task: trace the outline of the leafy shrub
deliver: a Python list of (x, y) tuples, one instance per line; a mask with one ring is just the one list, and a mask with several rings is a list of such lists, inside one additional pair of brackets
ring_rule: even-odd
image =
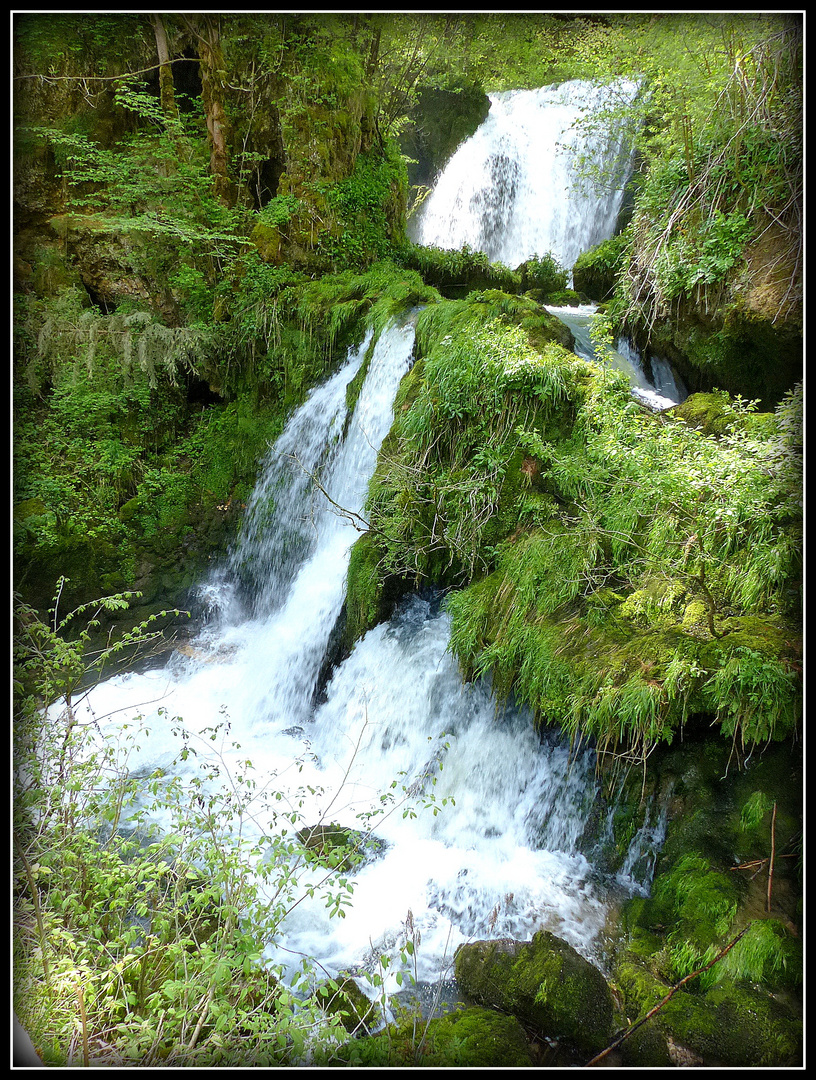
[[(323, 824), (303, 821), (302, 808), (312, 788), (278, 794), (272, 776), (258, 777), (224, 721), (196, 735), (160, 708), (156, 719), (176, 738), (176, 757), (168, 769), (134, 769), (132, 756), (151, 734), (140, 716), (104, 733), (79, 718), (80, 695), (98, 678), (155, 641), (154, 618), (86, 657), (86, 649), (102, 611), (124, 610), (133, 594), (109, 597), (60, 617), (62, 582), (48, 623), (25, 604), (16, 607), (14, 831), (15, 966), (14, 1007), (48, 1064), (65, 1065), (81, 1056), (85, 1065), (304, 1065), (310, 1044), (346, 1040), (345, 1012), (323, 1007), (340, 986), (306, 959), (293, 973), (263, 960), (266, 945), (284, 933), (287, 915), (307, 897), (319, 897), (332, 917), (343, 918), (354, 888), (340, 860), (316, 861), (305, 844)], [(388, 792), (359, 814), (360, 829), (344, 833), (356, 849), (371, 842), (371, 831), (380, 816), (397, 811), (414, 815), (414, 798), (394, 780)], [(438, 813), (432, 794), (416, 796)]]
[(566, 288), (569, 273), (561, 267), (552, 253), (547, 253), (543, 255), (533, 255), (524, 262), (520, 268), (522, 276), (522, 288), (527, 288), (539, 290), (544, 294), (558, 292)]

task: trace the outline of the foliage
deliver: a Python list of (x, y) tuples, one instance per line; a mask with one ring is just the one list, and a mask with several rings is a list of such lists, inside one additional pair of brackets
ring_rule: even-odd
[(79, 70), (86, 75), (108, 73), (110, 61), (124, 62), (142, 54), (146, 44), (145, 38), (150, 32), (138, 16), (97, 13), (52, 13), (47, 20), (29, 12), (16, 15), (14, 23), (15, 59), (18, 65), (26, 64), (24, 71), (42, 76), (71, 76)]
[(602, 242), (579, 256), (573, 267), (573, 278), (576, 288), (594, 300), (605, 300), (615, 287), (616, 279), (622, 268), (628, 237), (624, 232)]
[[(709, 313), (723, 301), (725, 285), (739, 292), (743, 259), (750, 259), (754, 280), (773, 279), (774, 316), (788, 316), (801, 302), (802, 129), (801, 78), (801, 26), (796, 17), (773, 15), (669, 16), (649, 20), (632, 15), (609, 27), (589, 32), (582, 48), (597, 74), (637, 74), (645, 88), (629, 118), (630, 130), (636, 131), (641, 163), (635, 185), (634, 215), (626, 240), (627, 257), (619, 275), (617, 320), (650, 330), (673, 310), (672, 303), (683, 297)], [(604, 116), (586, 122), (603, 125)]]
[(84, 133), (52, 127), (23, 129), (22, 135), (43, 140), (53, 153), (63, 181), (71, 193), (67, 208), (74, 212), (103, 216), (105, 226), (119, 235), (133, 235), (152, 244), (161, 244), (169, 266), (174, 259), (195, 260), (221, 273), (235, 256), (242, 239), (239, 232), (240, 219), (212, 196), (207, 162), (197, 151), (196, 131), (184, 114), (167, 117), (152, 95), (122, 84), (115, 95), (115, 107), (135, 114), (146, 129), (123, 135), (116, 146), (108, 149)]
[(799, 493), (801, 461), (779, 416), (761, 425), (752, 404), (719, 395), (733, 419), (729, 434), (715, 440), (680, 420), (660, 420), (633, 403), (626, 380), (612, 371), (601, 371), (552, 344), (536, 352), (520, 328), (485, 319), (484, 294), (471, 294), (467, 301), (429, 307), (419, 317), (416, 333), (420, 360), (408, 380), (371, 487), (368, 510), (380, 554), (380, 574), (468, 586), (448, 596), (453, 648), (467, 676), (490, 675), (499, 694), (513, 693), (531, 707), (541, 722), (563, 724), (575, 737), (591, 735), (605, 752), (647, 754), (658, 741), (670, 740), (694, 712), (714, 715), (724, 735), (748, 745), (794, 732), (800, 710), (798, 673), (783, 630), (801, 567)]
[(472, 289), (497, 289), (510, 293), (521, 292), (522, 282), (520, 274), (505, 267), (500, 263), (491, 263), (486, 255), (465, 245), (460, 249), (443, 249), (406, 242), (398, 251), (395, 256), (401, 265), (419, 272), (427, 283), (449, 296), (460, 296)]
[[(24, 604), (17, 609), (22, 628), (15, 650), (15, 1009), (49, 1064), (93, 1063), (115, 1065), (282, 1065), (303, 1063), (315, 1039), (330, 1043), (348, 1038), (346, 1007), (328, 1007), (338, 981), (318, 974), (307, 959), (293, 971), (264, 959), (264, 952), (285, 933), (286, 916), (307, 897), (321, 901), (331, 917), (342, 918), (353, 894), (352, 868), (344, 860), (315, 861), (306, 843), (320, 825), (304, 830), (303, 807), (313, 788), (281, 794), (268, 774), (260, 777), (230, 734), (227, 720), (196, 734), (160, 708), (155, 720), (172, 730), (178, 746), (167, 768), (136, 769), (132, 760), (151, 731), (140, 717), (114, 726), (103, 716), (89, 721), (81, 711), (80, 682), (86, 689), (127, 650), (148, 645), (156, 637), (149, 623), (139, 625), (122, 641), (102, 648), (87, 665), (88, 634), (98, 625), (98, 612), (127, 606), (127, 596), (115, 596), (58, 618), (58, 596), (49, 626)], [(387, 813), (416, 814), (411, 797), (394, 780), (389, 791), (360, 814), (351, 854), (370, 840), (372, 827)], [(64, 636), (70, 625), (91, 616), (73, 642)], [(421, 800), (438, 813), (431, 794)]]
[(541, 255), (535, 255), (526, 260), (522, 268), (523, 286), (539, 290), (545, 294), (558, 292), (566, 288), (569, 273), (561, 267), (552, 252)]
[(335, 234), (321, 239), (321, 246), (333, 269), (352, 267), (365, 267), (392, 254), (395, 245), (402, 239), (407, 183), (404, 165), (393, 152), (388, 156), (357, 154), (352, 175), (336, 183), (326, 191), (327, 200), (337, 219)]
[(298, 200), (293, 194), (275, 196), (270, 201), (261, 211), (258, 215), (258, 221), (266, 225), (278, 226), (286, 224), (298, 210)]

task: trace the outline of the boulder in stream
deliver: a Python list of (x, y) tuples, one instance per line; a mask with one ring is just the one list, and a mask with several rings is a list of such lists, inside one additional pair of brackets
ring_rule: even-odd
[(465, 994), (481, 1004), (512, 1015), (543, 1039), (555, 1039), (569, 1044), (577, 1051), (589, 1055), (603, 1049), (612, 1039), (614, 1011), (612, 995), (603, 975), (571, 946), (547, 931), (541, 930), (528, 942), (511, 940), (477, 941), (460, 946), (455, 957), (455, 973), (458, 984)]

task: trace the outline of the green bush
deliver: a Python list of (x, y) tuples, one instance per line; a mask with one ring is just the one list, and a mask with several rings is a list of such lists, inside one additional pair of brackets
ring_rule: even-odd
[(535, 255), (526, 260), (520, 268), (522, 276), (522, 288), (539, 290), (542, 294), (556, 293), (565, 289), (568, 279), (568, 272), (561, 267), (552, 253), (547, 253), (543, 255)]

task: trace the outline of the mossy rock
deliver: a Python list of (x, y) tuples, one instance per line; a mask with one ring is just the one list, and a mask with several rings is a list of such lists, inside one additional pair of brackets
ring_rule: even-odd
[(354, 1040), (339, 1048), (327, 1063), (336, 1066), (359, 1067), (414, 1067), (505, 1068), (528, 1067), (533, 1064), (528, 1041), (522, 1026), (515, 1017), (477, 1006), (469, 1006), (426, 1021), (410, 1019), (390, 1026), (378, 1035)]
[(569, 306), (579, 306), (586, 301), (578, 292), (573, 289), (564, 289), (558, 291), (540, 294), (538, 290), (530, 290), (529, 295), (543, 303), (552, 306), (562, 307)]
[[(761, 399), (764, 408), (772, 408), (803, 376), (803, 345), (801, 321), (797, 317), (777, 321), (753, 310), (740, 300), (717, 308), (715, 312), (705, 313), (687, 299), (673, 315), (671, 321), (658, 322), (650, 329), (649, 346), (652, 352), (666, 357), (675, 367), (688, 385), (699, 391), (716, 388), (751, 399)], [(583, 288), (576, 279), (576, 288)]]
[(459, 145), (474, 133), (487, 116), (490, 108), (490, 102), (482, 87), (474, 83), (463, 81), (461, 85), (445, 88), (429, 85), (419, 86), (416, 101), (410, 112), (410, 124), (400, 138), (401, 148), (409, 159), (408, 174), (412, 185), (431, 185)]
[(339, 1016), (343, 1026), (350, 1034), (361, 1035), (368, 1034), (370, 1027), (374, 1027), (380, 1014), (375, 1004), (369, 1000), (351, 976), (341, 976), (334, 980), (336, 989), (328, 982), (317, 988), (317, 996), (320, 1006), (327, 1014)]
[(660, 875), (654, 882), (650, 908), (652, 922), (672, 927), (672, 936), (681, 937), (685, 948), (692, 946), (701, 955), (724, 939), (733, 926), (743, 892), (743, 883), (735, 874), (719, 870), (703, 857), (692, 852), (681, 857), (668, 872)]
[(359, 867), (381, 854), (385, 848), (385, 843), (369, 835), (335, 824), (305, 827), (297, 832), (297, 838), (304, 847), (308, 861), (314, 862), (321, 866), (346, 872)]
[(455, 976), (463, 992), (481, 1004), (514, 1015), (541, 1037), (562, 1040), (580, 1052), (591, 1054), (603, 1048), (611, 1038), (614, 1014), (612, 995), (602, 974), (567, 943), (547, 931), (538, 931), (530, 942), (506, 940), (473, 942), (460, 946), (455, 957)]
[[(660, 1067), (670, 1065), (741, 1066), (745, 1067), (792, 1066), (800, 1063), (802, 1051), (802, 1024), (794, 1010), (768, 993), (757, 988), (726, 983), (713, 988), (703, 995), (679, 989), (648, 1021), (621, 1044), (621, 1056), (628, 1065)], [(665, 999), (672, 987), (654, 975), (642, 964), (630, 957), (617, 965), (616, 978), (631, 1019), (641, 1018)]]
[(55, 244), (44, 244), (37, 249), (32, 272), (31, 283), (36, 294), (41, 297), (51, 297), (59, 295), (72, 288), (77, 288), (84, 292), (81, 279), (75, 267), (69, 264)]
[(729, 433), (736, 424), (734, 413), (720, 394), (699, 392), (689, 396), (685, 401), (669, 410), (667, 415), (679, 417), (691, 426), (700, 429), (705, 435), (721, 436)]
[(282, 260), (283, 240), (280, 230), (274, 226), (260, 222), (254, 226), (250, 235), (250, 240), (255, 246), (262, 260), (267, 263), (279, 264)]
[(625, 247), (625, 239), (621, 234), (602, 242), (594, 248), (580, 255), (573, 268), (573, 278), (574, 288), (592, 300), (600, 302), (608, 299), (614, 291), (618, 273), (622, 265)]
[(375, 538), (368, 532), (362, 535), (352, 547), (347, 575), (346, 618), (344, 637), (344, 645), (347, 651), (365, 633), (379, 622), (384, 615), (383, 594), (383, 577), (379, 568), (381, 554)]
[[(623, 907), (621, 927), (626, 936), (626, 956), (667, 986), (703, 967), (747, 926), (747, 931), (720, 961), (694, 979), (695, 998), (720, 986), (749, 987), (796, 1002), (804, 971), (800, 916), (801, 760), (787, 743), (768, 746), (740, 769), (730, 758), (734, 753), (710, 738), (703, 741), (691, 737), (681, 750), (668, 751), (654, 767), (662, 770), (671, 793), (666, 839), (659, 857), (650, 896), (628, 901)], [(769, 858), (773, 832), (775, 855), (771, 911), (767, 911)]]

